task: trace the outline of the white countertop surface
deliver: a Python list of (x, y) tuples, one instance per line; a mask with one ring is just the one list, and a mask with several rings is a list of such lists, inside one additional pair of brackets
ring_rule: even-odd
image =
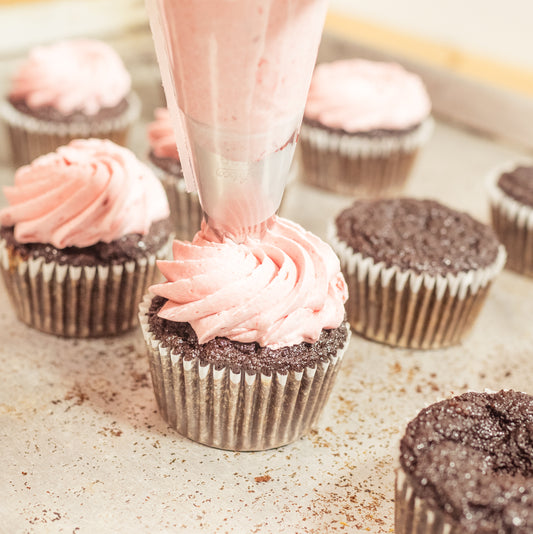
[[(212, 449), (182, 438), (166, 425), (157, 412), (141, 335), (137, 332), (116, 339), (66, 340), (39, 333), (19, 323), (12, 314), (4, 288), (0, 283), (0, 454), (3, 460), (0, 481), (0, 531), (8, 533), (179, 532), (335, 533), (340, 532), (393, 533), (393, 481), (399, 441), (406, 423), (427, 404), (467, 390), (510, 388), (533, 392), (533, 281), (504, 271), (496, 281), (472, 334), (460, 347), (428, 352), (394, 349), (353, 336), (328, 405), (312, 434), (281, 449), (250, 453), (235, 453)], [(483, 183), (485, 175), (494, 165), (521, 155), (518, 151), (439, 122), (433, 137), (418, 162), (407, 192), (417, 196), (431, 196), (486, 220), (488, 211)], [(294, 184), (288, 191), (283, 213), (324, 237), (328, 219), (350, 200)], [(144, 128), (140, 125), (132, 140), (140, 155), (144, 154)], [(12, 180), (12, 170), (4, 166), (0, 171), (0, 180), (4, 185)]]

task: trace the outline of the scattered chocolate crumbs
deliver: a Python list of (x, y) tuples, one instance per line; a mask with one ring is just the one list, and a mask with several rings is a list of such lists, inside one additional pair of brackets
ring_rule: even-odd
[(468, 214), (454, 210), (432, 200), (402, 199), (358, 200), (340, 214), (335, 220), (338, 238), (349, 245), (355, 252), (374, 259), (375, 263), (384, 262), (387, 267), (395, 265), (404, 270), (410, 269), (418, 273), (427, 273), (431, 275), (443, 275), (487, 267), (495, 261), (497, 257), (499, 244), (498, 239), (491, 228), (475, 220)]
[(447, 514), (460, 525), (462, 531), (470, 533), (497, 534), (503, 533), (524, 534), (533, 532), (533, 396), (513, 391), (501, 391), (493, 394), (471, 392), (434, 404), (423, 410), (409, 424), (400, 444), (400, 462), (405, 471), (410, 475), (416, 494)]
[(228, 366), (235, 372), (245, 371), (251, 374), (260, 373), (270, 375), (274, 372), (286, 373), (291, 370), (296, 371), (301, 371), (307, 367), (314, 367), (320, 362), (325, 362), (334, 357), (345, 342), (348, 334), (345, 322), (336, 329), (323, 330), (318, 340), (314, 343), (303, 342), (297, 345), (275, 349), (267, 347), (262, 347), (257, 343), (242, 343), (218, 337), (202, 345), (198, 345), (197, 336), (189, 323), (175, 322), (160, 318), (157, 313), (167, 300), (157, 295), (152, 301), (148, 314), (148, 319), (150, 330), (166, 346), (182, 355), (187, 360), (198, 358), (203, 365), (212, 364), (218, 369)]
[(154, 254), (164, 246), (168, 239), (171, 232), (171, 223), (169, 218), (161, 221), (153, 222), (147, 235), (135, 234), (129, 234), (109, 243), (99, 242), (89, 247), (80, 248), (76, 247), (68, 247), (59, 249), (50, 244), (36, 243), (19, 243), (14, 236), (14, 227), (0, 227), (0, 237), (6, 240), (8, 246), (24, 259), (31, 257), (43, 257), (46, 263), (52, 261), (62, 264), (67, 264), (75, 266), (90, 266), (118, 264), (148, 256)]
[(262, 476), (257, 476), (255, 477), (255, 481), (258, 483), (268, 482), (271, 480), (271, 476), (269, 475), (264, 475)]

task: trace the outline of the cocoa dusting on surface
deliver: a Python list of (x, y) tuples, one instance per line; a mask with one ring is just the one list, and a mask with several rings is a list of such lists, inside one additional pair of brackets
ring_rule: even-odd
[(533, 166), (518, 166), (513, 170), (502, 174), (498, 181), (498, 187), (507, 195), (518, 202), (528, 206), (533, 207)]
[(513, 391), (501, 391), (494, 394), (472, 392), (434, 404), (425, 409), (409, 424), (400, 444), (400, 462), (414, 485), (416, 495), (426, 500), (452, 518), (464, 532), (490, 534), (524, 534), (533, 532), (533, 396)]
[(179, 178), (183, 179), (184, 177), (182, 167), (180, 162), (178, 159), (166, 157), (159, 157), (155, 155), (153, 151), (150, 151), (149, 156), (150, 161), (157, 167), (158, 167), (167, 173)]
[(213, 364), (217, 370), (228, 366), (235, 372), (245, 371), (252, 374), (261, 373), (269, 376), (274, 372), (286, 373), (290, 371), (302, 371), (307, 367), (314, 367), (320, 362), (326, 362), (336, 356), (338, 350), (344, 346), (348, 334), (345, 322), (337, 329), (323, 330), (320, 337), (315, 343), (303, 342), (297, 345), (275, 349), (267, 347), (262, 347), (257, 343), (243, 343), (218, 337), (202, 345), (198, 345), (197, 336), (189, 323), (175, 322), (160, 318), (157, 314), (166, 301), (163, 297), (155, 296), (148, 313), (150, 329), (157, 339), (162, 341), (164, 346), (182, 355), (185, 360), (198, 358), (202, 365)]
[(129, 234), (109, 243), (100, 242), (88, 247), (81, 248), (75, 247), (67, 247), (63, 249), (59, 249), (50, 244), (36, 243), (19, 243), (14, 236), (14, 227), (0, 227), (0, 237), (6, 240), (8, 248), (12, 249), (24, 259), (43, 257), (45, 262), (56, 262), (60, 264), (67, 264), (73, 266), (91, 266), (121, 264), (125, 262), (142, 258), (154, 254), (164, 246), (168, 239), (171, 232), (170, 218), (152, 223), (147, 235), (135, 234)]
[(376, 263), (384, 262), (387, 267), (396, 266), (403, 270), (411, 269), (417, 273), (426, 273), (433, 276), (479, 269), (490, 265), (497, 259), (499, 241), (491, 228), (477, 221), (467, 214), (447, 207), (435, 201), (402, 198), (382, 200), (359, 200), (340, 214), (335, 221), (338, 238), (364, 257), (372, 257)]
[(116, 106), (103, 108), (93, 115), (87, 115), (79, 110), (65, 115), (52, 106), (45, 106), (35, 109), (28, 106), (24, 100), (16, 100), (10, 99), (11, 105), (20, 112), (24, 114), (35, 118), (41, 120), (59, 123), (65, 123), (70, 124), (77, 123), (91, 125), (97, 125), (103, 121), (116, 118), (126, 111), (130, 105), (125, 97)]
[(332, 128), (321, 123), (321, 121), (309, 119), (304, 116), (303, 120), (303, 124), (308, 126), (322, 129), (332, 133), (335, 133), (341, 135), (347, 135), (359, 137), (383, 138), (390, 137), (395, 137), (408, 134), (414, 131), (419, 127), (421, 123), (416, 124), (407, 128), (401, 129), (376, 129), (363, 131), (349, 132), (341, 128)]

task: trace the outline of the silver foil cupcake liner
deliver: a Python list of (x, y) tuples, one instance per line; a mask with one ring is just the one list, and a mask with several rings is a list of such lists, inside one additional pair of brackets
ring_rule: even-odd
[(228, 367), (217, 369), (212, 364), (202, 365), (198, 359), (187, 360), (180, 355), (172, 352), (150, 332), (147, 314), (153, 295), (147, 294), (140, 306), (139, 318), (147, 347), (154, 392), (160, 413), (166, 422), (180, 434), (194, 441), (210, 446), (226, 450), (245, 451), (263, 450), (278, 447), (294, 441), (308, 433), (319, 417), (328, 398), (349, 341), (349, 331), (344, 347), (328, 362), (307, 368), (301, 372), (290, 371), (286, 374), (276, 373), (269, 375), (258, 373), (235, 372)]
[(341, 268), (348, 286), (349, 298), (346, 304), (347, 317), (354, 331), (369, 339), (398, 347), (421, 349), (432, 349), (454, 345), (460, 342), (471, 329), (482, 307), (492, 281), (505, 265), (506, 254), (504, 247), (499, 247), (496, 260), (486, 268), (439, 276), (419, 274), (411, 270), (401, 270), (398, 266), (386, 267), (383, 262), (375, 263), (372, 258), (362, 256), (338, 238), (333, 224), (329, 231), (329, 238), (333, 248), (340, 258)]
[(176, 239), (190, 241), (200, 229), (203, 216), (202, 210), (197, 193), (189, 193), (186, 189), (184, 178), (165, 171), (156, 165), (152, 164), (152, 168), (164, 187), (168, 199), (172, 224)]
[(498, 237), (507, 250), (507, 268), (520, 274), (533, 277), (533, 208), (517, 201), (509, 196), (497, 186), (498, 179), (503, 173), (511, 171), (519, 165), (533, 166), (533, 161), (526, 160), (507, 163), (496, 169), (490, 174), (487, 180), (490, 201), (492, 226)]
[(117, 335), (129, 331), (137, 325), (137, 307), (147, 289), (157, 278), (156, 259), (169, 258), (172, 239), (155, 255), (108, 266), (75, 266), (43, 261), (43, 257), (24, 259), (11, 251), (4, 240), (0, 240), (0, 267), (10, 301), (19, 320), (36, 329), (54, 335), (79, 338)]
[(47, 121), (36, 118), (18, 111), (7, 99), (0, 103), (0, 117), (7, 125), (10, 139), (13, 163), (16, 167), (29, 163), (37, 157), (54, 151), (60, 146), (67, 144), (72, 140), (80, 138), (101, 138), (108, 139), (120, 145), (126, 146), (128, 132), (131, 126), (140, 116), (141, 105), (139, 97), (133, 92), (127, 96), (128, 108), (119, 116), (93, 123), (89, 122), (67, 122)]
[(396, 471), (395, 488), (395, 534), (462, 534), (455, 521), (436, 507), (432, 506), (425, 500), (417, 496), (409, 476), (401, 467)]
[(411, 132), (372, 137), (370, 136), (343, 134), (303, 123), (300, 136), (300, 143), (302, 167), (302, 180), (308, 184), (337, 193), (362, 196), (387, 196), (395, 193), (402, 189), (407, 180), (420, 148), (427, 142), (434, 128), (434, 121), (430, 116)]

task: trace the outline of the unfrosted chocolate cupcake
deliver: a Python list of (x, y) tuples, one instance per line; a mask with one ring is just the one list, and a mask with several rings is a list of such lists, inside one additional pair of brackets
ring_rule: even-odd
[(262, 450), (287, 444), (308, 433), (319, 417), (328, 398), (349, 340), (350, 332), (344, 317), (345, 285), (336, 257), (326, 244), (293, 223), (278, 218), (262, 240), (251, 238), (245, 243), (237, 244), (226, 238), (221, 242), (216, 240), (206, 225), (191, 243), (174, 241), (174, 260), (157, 264), (168, 282), (154, 286), (143, 301), (139, 316), (147, 347), (154, 390), (160, 413), (170, 426), (189, 439), (218, 448), (233, 450)]
[(8, 126), (14, 166), (19, 166), (30, 162), (37, 157), (50, 152), (74, 139), (83, 138), (105, 138), (122, 145), (126, 144), (129, 128), (140, 115), (140, 100), (131, 90), (131, 79), (118, 54), (104, 42), (86, 39), (59, 42), (32, 49), (29, 55), (14, 74), (9, 94), (0, 106), (0, 116)]
[(492, 225), (500, 240), (506, 248), (508, 257), (506, 267), (518, 273), (533, 277), (533, 164), (528, 162), (523, 164), (509, 164), (493, 173), (490, 178), (489, 185), (491, 208)]
[(400, 444), (400, 466), (397, 472), (395, 506), (395, 533), (400, 534), (460, 534), (472, 533), (483, 534), (524, 534), (533, 532), (533, 396), (513, 391), (501, 391), (497, 393), (468, 393), (434, 404), (423, 410), (409, 424)]
[(154, 113), (156, 119), (148, 125), (148, 138), (150, 147), (149, 158), (154, 167), (155, 174), (161, 181), (165, 189), (169, 203), (172, 220), (177, 239), (190, 240), (200, 228), (203, 215), (202, 210), (197, 193), (191, 193), (187, 192), (182, 168), (170, 119), (169, 113), (166, 108), (157, 108)]
[(420, 148), (426, 143), (433, 129), (433, 122), (430, 116), (431, 106), (428, 95), (419, 77), (404, 70), (400, 65), (356, 59), (347, 59), (318, 65), (313, 75), (301, 128), (300, 145), (302, 168), (302, 180), (306, 183), (338, 193), (359, 196), (388, 196), (399, 191), (405, 184)]
[(11, 303), (19, 319), (30, 326), (48, 333), (70, 337), (89, 337), (120, 334), (135, 327), (138, 304), (147, 288), (156, 278), (156, 259), (167, 257), (170, 248), (171, 228), (167, 201), (161, 185), (148, 168), (139, 162), (131, 152), (110, 142), (93, 139), (74, 141), (20, 169), (15, 176), (15, 185), (4, 190), (10, 206), (0, 211), (0, 268)]
[(435, 201), (402, 198), (391, 200), (359, 200), (338, 215), (331, 229), (331, 242), (341, 261), (341, 266), (348, 285), (350, 298), (347, 304), (347, 316), (353, 329), (367, 338), (397, 346), (413, 348), (437, 348), (458, 343), (471, 328), (480, 310), (493, 279), (501, 269), (505, 260), (505, 252), (491, 229), (466, 214), (449, 208)]

